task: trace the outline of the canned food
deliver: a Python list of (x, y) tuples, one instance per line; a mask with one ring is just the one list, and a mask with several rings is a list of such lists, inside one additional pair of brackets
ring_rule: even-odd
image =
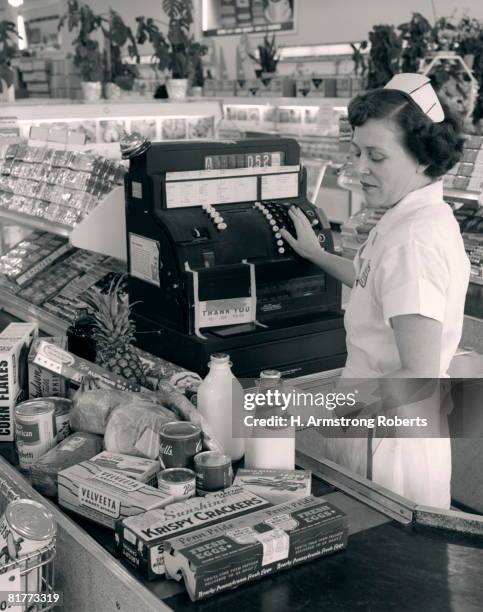
[(158, 474), (158, 488), (165, 493), (174, 497), (175, 501), (181, 501), (192, 497), (195, 495), (196, 487), (196, 475), (192, 470), (184, 468), (171, 468), (163, 471)]
[(70, 435), (70, 412), (72, 408), (72, 401), (66, 398), (56, 397), (45, 397), (44, 400), (54, 403), (55, 409), (55, 416), (57, 435), (56, 442), (58, 443)]
[(203, 495), (207, 493), (225, 489), (231, 486), (233, 481), (233, 472), (231, 456), (214, 451), (206, 451), (195, 456), (194, 460), (196, 476), (196, 486), (198, 495)]
[(194, 456), (200, 452), (202, 448), (202, 444), (201, 429), (192, 423), (175, 421), (164, 424), (160, 431), (160, 461), (162, 466), (166, 468), (181, 467), (185, 467), (192, 468)]
[[(38, 502), (26, 499), (17, 499), (8, 504), (3, 515), (0, 520), (0, 566), (16, 561), (41, 549), (52, 543), (56, 530), (55, 522), (52, 514), (44, 505)], [(36, 563), (31, 560), (24, 563), (25, 567), (21, 567), (22, 577), (21, 590), (25, 592), (38, 592), (41, 587), (42, 567), (35, 567)], [(28, 567), (34, 567), (30, 572), (24, 572)]]
[(27, 471), (33, 463), (55, 445), (56, 441), (56, 435), (55, 406), (53, 402), (42, 399), (35, 399), (33, 400), (28, 400), (17, 405), (14, 412), (15, 419), (16, 443), (19, 460), (19, 468)]

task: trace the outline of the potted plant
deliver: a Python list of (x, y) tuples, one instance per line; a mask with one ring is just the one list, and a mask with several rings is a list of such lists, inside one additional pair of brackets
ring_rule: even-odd
[(68, 9), (66, 14), (62, 16), (59, 22), (59, 31), (67, 21), (68, 31), (78, 30), (77, 37), (72, 41), (75, 48), (74, 59), (74, 64), (78, 69), (80, 73), (84, 99), (88, 101), (96, 101), (100, 99), (102, 94), (102, 80), (104, 72), (104, 64), (98, 41), (93, 39), (92, 35), (100, 30), (103, 18), (99, 15), (95, 15), (88, 5), (79, 5), (78, 0), (68, 0)]
[(368, 81), (367, 85), (368, 89), (383, 87), (393, 76), (399, 72), (399, 64), (402, 47), (401, 39), (398, 35), (393, 26), (385, 25), (376, 25), (369, 34), (370, 48), (368, 74)]
[(401, 33), (401, 37), (404, 43), (401, 55), (401, 72), (419, 72), (422, 63), (431, 48), (432, 36), (432, 28), (430, 23), (424, 16), (419, 13), (413, 13), (411, 21), (397, 26)]
[(17, 49), (15, 42), (15, 38), (20, 38), (14, 23), (3, 19), (0, 23), (0, 94), (9, 101), (14, 101), (15, 95), (13, 85), (14, 77), (14, 73), (11, 67), (11, 60), (16, 55)]
[(266, 87), (275, 74), (279, 60), (278, 51), (275, 39), (275, 35), (273, 35), (271, 40), (269, 39), (267, 33), (263, 40), (263, 44), (258, 45), (258, 55), (248, 54), (250, 58), (260, 66), (260, 68), (255, 70), (256, 77), (260, 79)]
[[(140, 62), (140, 58), (137, 47), (136, 40), (130, 27), (126, 25), (120, 15), (114, 10), (110, 9), (108, 19), (104, 21), (108, 27), (102, 26), (106, 44), (106, 77), (105, 90), (106, 98), (111, 99), (120, 97), (122, 91), (132, 91), (135, 79), (140, 77), (139, 71), (136, 65)], [(128, 63), (123, 61), (122, 54), (123, 49), (126, 44), (129, 57), (135, 60), (136, 64)]]
[(139, 44), (143, 44), (148, 40), (154, 46), (153, 59), (156, 63), (158, 68), (163, 71), (168, 70), (171, 75), (167, 82), (167, 86), (169, 98), (177, 100), (185, 99), (189, 82), (193, 80), (196, 72), (200, 68), (202, 56), (208, 51), (206, 46), (196, 42), (190, 33), (190, 29), (193, 22), (193, 7), (192, 0), (163, 0), (163, 9), (168, 18), (168, 31), (166, 35), (160, 31), (154, 18), (137, 17), (138, 26), (136, 39)]

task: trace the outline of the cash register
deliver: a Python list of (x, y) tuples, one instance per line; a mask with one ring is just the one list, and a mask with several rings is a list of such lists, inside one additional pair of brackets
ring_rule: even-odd
[(283, 227), (295, 235), (295, 230), (288, 212), (290, 206), (298, 206), (310, 221), (322, 248), (332, 253), (334, 248), (330, 227), (322, 211), (308, 201), (306, 195), (306, 173), (300, 163), (300, 149), (296, 140), (279, 138), (232, 141), (196, 141), (148, 143), (131, 156), (125, 180), (127, 241), (129, 278), (128, 285), (139, 346), (155, 354), (204, 376), (211, 353), (229, 353), (236, 376), (251, 377), (268, 368), (278, 369), (286, 376), (298, 376), (343, 366), (346, 355), (340, 283), (313, 264), (297, 255), (284, 240), (280, 232)]

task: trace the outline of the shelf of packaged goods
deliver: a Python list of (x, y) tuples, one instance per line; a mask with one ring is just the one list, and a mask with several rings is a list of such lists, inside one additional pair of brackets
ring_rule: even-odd
[(456, 199), (464, 201), (468, 201), (477, 202), (483, 200), (482, 193), (455, 189), (444, 187), (444, 195), (447, 197)]
[(239, 97), (214, 97), (212, 98), (206, 97), (205, 100), (218, 100), (225, 105), (241, 105), (264, 106), (266, 105), (282, 107), (294, 107), (298, 106), (307, 107), (326, 106), (330, 105), (334, 108), (344, 108), (348, 106), (349, 98), (326, 98), (322, 97), (318, 98), (282, 97), (261, 97), (255, 96), (247, 97), (241, 96)]
[(474, 275), (471, 275), (470, 278), (470, 283), (483, 286), (483, 277)]
[(0, 219), (14, 222), (19, 225), (41, 230), (65, 237), (68, 237), (72, 231), (72, 227), (30, 215), (15, 211), (3, 209), (0, 208)]
[(65, 335), (68, 326), (68, 322), (44, 310), (17, 296), (4, 288), (0, 288), (0, 308), (9, 314), (23, 321), (34, 320), (38, 322), (40, 329), (49, 335)]

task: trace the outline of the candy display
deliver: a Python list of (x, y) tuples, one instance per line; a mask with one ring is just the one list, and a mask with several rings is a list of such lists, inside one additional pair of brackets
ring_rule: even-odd
[(67, 227), (74, 227), (97, 203), (99, 198), (111, 191), (114, 186), (122, 183), (125, 167), (114, 161), (88, 153), (59, 150), (27, 144), (19, 144), (0, 150), (0, 207), (13, 211), (55, 222)]

